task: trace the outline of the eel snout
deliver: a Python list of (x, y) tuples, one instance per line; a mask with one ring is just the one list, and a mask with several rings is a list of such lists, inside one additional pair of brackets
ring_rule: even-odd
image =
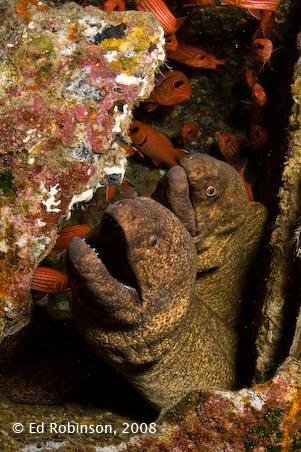
[(111, 311), (115, 309), (118, 310), (135, 305), (140, 302), (140, 292), (139, 285), (128, 261), (127, 256), (127, 244), (122, 229), (115, 219), (109, 214), (105, 213), (100, 224), (93, 229), (88, 235), (85, 241), (77, 237), (73, 239), (68, 248), (69, 272), (69, 279), (72, 289), (80, 294), (85, 294), (84, 299), (101, 305)]

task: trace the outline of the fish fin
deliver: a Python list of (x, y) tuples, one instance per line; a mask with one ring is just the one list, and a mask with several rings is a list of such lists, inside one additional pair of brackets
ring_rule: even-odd
[(42, 305), (47, 299), (50, 293), (48, 292), (34, 290), (32, 294), (32, 296), (34, 303), (40, 304)]
[(158, 106), (158, 104), (154, 102), (145, 102), (144, 104), (144, 108), (148, 111), (152, 111), (156, 109)]
[(180, 26), (184, 23), (188, 16), (186, 16), (188, 15), (176, 18), (176, 30), (178, 30)]
[(252, 37), (252, 40), (260, 38), (264, 38), (265, 36), (265, 32), (259, 28), (255, 31), (255, 32)]
[(248, 11), (252, 17), (256, 18), (257, 20), (261, 20), (261, 10), (259, 9), (248, 9)]
[(133, 187), (135, 186), (134, 183), (131, 182), (128, 178), (124, 177), (122, 183), (123, 186), (129, 187)]
[(238, 160), (233, 163), (233, 166), (237, 171), (242, 178), (244, 177), (244, 173), (246, 169), (248, 162), (248, 158), (243, 158)]
[(117, 185), (111, 185), (106, 187), (106, 202), (112, 201), (111, 200), (114, 196), (116, 193), (117, 189)]
[(180, 149), (176, 148), (174, 149), (175, 153), (175, 157), (177, 157), (181, 158), (186, 156), (188, 156), (186, 155), (190, 153), (186, 150), (184, 149)]
[(137, 152), (137, 149), (135, 148), (136, 147), (131, 146), (127, 147), (126, 151), (126, 155), (129, 157), (133, 155)]
[(245, 189), (246, 189), (248, 196), (250, 202), (254, 202), (254, 197), (253, 193), (252, 186), (248, 181), (244, 180), (243, 179)]
[(214, 63), (214, 67), (211, 68), (217, 71), (220, 71), (222, 69), (221, 66), (227, 67), (227, 60), (225, 59), (220, 59), (222, 60), (215, 58), (213, 59)]
[(159, 166), (161, 162), (154, 159), (152, 159), (153, 164), (157, 167)]
[(138, 147), (137, 151), (140, 156), (144, 158), (145, 156), (142, 151), (138, 150), (140, 149)]

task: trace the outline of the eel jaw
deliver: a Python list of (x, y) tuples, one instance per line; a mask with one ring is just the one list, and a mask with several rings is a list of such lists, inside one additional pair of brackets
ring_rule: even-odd
[(127, 259), (126, 252), (127, 244), (122, 229), (117, 222), (108, 214), (104, 214), (101, 224), (96, 227), (88, 236), (85, 242), (77, 237), (73, 239), (68, 248), (69, 274), (70, 285), (73, 291), (78, 294), (80, 298), (101, 306), (104, 310), (117, 311), (137, 309), (137, 306), (141, 305), (141, 294), (139, 285), (134, 273)]

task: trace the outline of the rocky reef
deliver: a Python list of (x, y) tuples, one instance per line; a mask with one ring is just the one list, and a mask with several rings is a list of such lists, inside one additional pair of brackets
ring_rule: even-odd
[(137, 441), (133, 441), (124, 447), (116, 447), (116, 452), (121, 450), (135, 452), (146, 450), (150, 452), (193, 451), (191, 452), (218, 450), (235, 452), (292, 451), (300, 450), (301, 444), (301, 422), (300, 418), (301, 400), (300, 372), (301, 368), (300, 362), (290, 358), (279, 370), (277, 374), (270, 382), (248, 389), (243, 389), (237, 392), (223, 392), (223, 391), (192, 393), (178, 405), (165, 415), (162, 425), (158, 429), (158, 434), (155, 438), (150, 434)]
[(59, 7), (33, 0), (0, 2), (0, 251), (0, 338), (16, 331), (28, 322), (30, 311), (30, 287), (33, 271), (41, 260), (48, 254), (56, 239), (58, 226), (69, 214), (74, 203), (91, 199), (95, 188), (102, 184), (120, 183), (124, 174), (126, 161), (127, 131), (130, 123), (133, 105), (149, 96), (153, 86), (155, 71), (164, 60), (163, 31), (155, 19), (150, 13), (125, 12), (108, 14), (93, 6), (84, 8), (72, 2)]

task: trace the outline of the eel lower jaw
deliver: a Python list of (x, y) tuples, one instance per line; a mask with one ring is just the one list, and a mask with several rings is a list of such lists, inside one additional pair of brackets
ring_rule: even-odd
[(134, 305), (141, 304), (140, 294), (138, 290), (130, 285), (120, 281), (110, 273), (100, 256), (98, 250), (92, 247), (86, 242), (76, 236), (71, 242), (68, 248), (69, 274), (70, 285), (72, 289), (86, 295), (84, 299), (101, 305), (105, 308), (118, 311)]

